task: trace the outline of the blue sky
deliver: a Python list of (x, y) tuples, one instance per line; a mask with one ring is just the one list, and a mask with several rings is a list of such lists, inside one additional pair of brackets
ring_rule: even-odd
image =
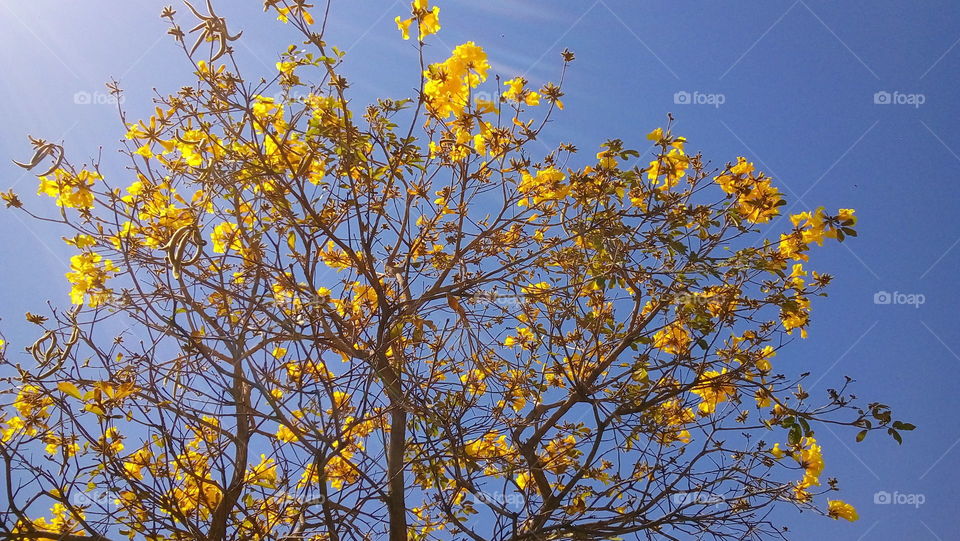
[[(960, 388), (960, 329), (956, 324), (960, 254), (960, 206), (953, 187), (960, 165), (960, 102), (956, 90), (960, 65), (960, 7), (952, 1), (770, 1), (658, 3), (610, 0), (493, 0), (458, 2), (441, 2), (443, 31), (431, 41), (428, 60), (442, 60), (455, 45), (471, 39), (486, 48), (495, 70), (508, 78), (522, 73), (536, 85), (559, 77), (560, 51), (567, 46), (577, 54), (565, 87), (567, 108), (544, 134), (547, 146), (566, 140), (587, 151), (616, 136), (639, 150), (646, 148), (644, 135), (673, 112), (679, 133), (718, 167), (742, 154), (774, 177), (796, 211), (823, 206), (857, 208), (860, 237), (816, 251), (811, 267), (836, 275), (830, 298), (815, 301), (810, 337), (780, 352), (780, 365), (814, 373), (813, 395), (853, 375), (858, 397), (891, 404), (897, 417), (919, 425), (902, 447), (877, 434), (856, 445), (852, 432), (817, 432), (825, 451), (826, 475), (840, 477), (844, 499), (857, 505), (861, 518), (855, 525), (786, 511), (779, 516), (801, 538), (892, 540), (956, 538), (955, 488), (960, 482), (960, 421), (951, 407)], [(72, 157), (96, 156), (102, 149), (106, 174), (126, 175), (112, 158), (123, 130), (102, 84), (113, 76), (122, 82), (131, 119), (150, 113), (152, 88), (169, 93), (191, 78), (158, 13), (165, 2), (0, 0), (0, 120), (0, 189), (14, 188), (32, 209), (47, 208), (33, 195), (37, 181), (7, 161), (29, 157), (26, 134), (64, 141)], [(406, 12), (406, 2), (382, 0), (334, 1), (329, 41), (348, 51), (345, 69), (356, 105), (380, 96), (403, 97), (416, 85), (417, 59), (413, 44), (399, 40), (392, 19)], [(0, 213), (0, 234), (5, 252), (0, 267), (5, 296), (0, 311), (6, 336), (16, 336), (25, 311), (43, 312), (45, 302), (68, 303), (64, 274), (70, 252), (58, 238), (63, 232), (6, 210)], [(245, 36), (237, 52), (250, 73), (272, 73), (278, 54), (294, 37), (261, 11), (260, 2), (220, 2), (221, 10)], [(924, 495), (921, 506), (873, 504), (876, 492)], [(923, 294), (923, 305), (876, 304), (876, 293)]]

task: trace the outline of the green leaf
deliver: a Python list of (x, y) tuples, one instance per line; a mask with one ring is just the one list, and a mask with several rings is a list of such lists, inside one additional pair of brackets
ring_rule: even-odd
[(862, 442), (866, 436), (868, 432), (868, 430), (862, 430), (857, 434), (856, 439), (857, 442)]
[(788, 436), (788, 444), (795, 445), (799, 444), (801, 437), (801, 431), (799, 425), (794, 425), (790, 430)]
[(889, 434), (899, 443), (897, 444), (902, 444), (902, 439), (898, 432), (892, 428), (888, 429), (888, 434)]

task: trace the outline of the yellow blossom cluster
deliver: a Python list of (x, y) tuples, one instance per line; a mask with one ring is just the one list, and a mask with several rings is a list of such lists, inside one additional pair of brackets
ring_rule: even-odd
[(859, 519), (856, 509), (852, 505), (840, 500), (828, 500), (828, 516), (836, 520), (842, 518), (848, 521), (853, 522)]
[(544, 465), (544, 469), (558, 475), (564, 473), (569, 468), (577, 463), (577, 458), (582, 455), (582, 451), (576, 448), (577, 442), (576, 437), (571, 435), (561, 437), (557, 437), (551, 440), (546, 446), (540, 458), (541, 463)]
[(430, 65), (424, 73), (425, 80), (423, 93), (425, 103), (429, 110), (439, 118), (444, 119), (460, 112), (469, 105), (470, 91), (486, 80), (490, 68), (485, 51), (473, 42), (467, 42), (456, 47), (446, 61)]
[(521, 175), (521, 181), (517, 190), (526, 197), (518, 201), (517, 205), (521, 207), (540, 204), (542, 202), (556, 201), (565, 198), (570, 190), (570, 186), (564, 182), (566, 175), (561, 171), (553, 167), (538, 171), (533, 175), (524, 170)]
[(657, 160), (652, 161), (648, 164), (647, 175), (648, 180), (652, 181), (661, 191), (666, 191), (676, 186), (686, 173), (690, 166), (690, 160), (684, 150), (685, 138), (677, 137), (667, 141), (663, 132), (662, 128), (657, 128), (647, 135), (647, 138), (662, 144), (664, 149), (669, 146), (670, 150), (659, 155)]
[(676, 441), (688, 444), (691, 440), (690, 432), (684, 427), (695, 420), (695, 413), (689, 408), (685, 407), (679, 400), (673, 399), (658, 404), (651, 414), (651, 419), (658, 428), (655, 437), (661, 444), (668, 445)]
[(466, 372), (460, 376), (460, 380), (464, 387), (467, 394), (472, 395), (481, 395), (486, 392), (487, 386), (484, 380), (486, 379), (486, 375), (481, 369), (473, 369)]
[(259, 463), (255, 465), (250, 465), (245, 475), (244, 481), (249, 484), (269, 488), (276, 488), (278, 479), (275, 459), (271, 458), (267, 458), (265, 454), (261, 454)]
[(99, 173), (82, 170), (78, 174), (73, 174), (63, 169), (55, 169), (52, 179), (47, 176), (39, 177), (40, 183), (38, 190), (38, 195), (46, 195), (55, 198), (57, 206), (85, 209), (91, 209), (94, 205), (94, 195), (91, 189), (97, 179), (101, 181), (102, 177)]
[(540, 104), (540, 94), (526, 88), (527, 80), (522, 77), (517, 77), (504, 82), (504, 85), (509, 88), (502, 94), (503, 98), (511, 102), (523, 103), (528, 106), (536, 106)]
[(680, 321), (674, 321), (657, 331), (653, 337), (653, 346), (669, 354), (680, 354), (686, 352), (692, 340), (689, 332)]
[(223, 254), (230, 250), (242, 250), (242, 245), (239, 232), (236, 223), (228, 222), (223, 222), (215, 226), (211, 234), (211, 239), (213, 243), (213, 252)]
[(55, 503), (50, 509), (51, 518), (40, 517), (33, 520), (31, 525), (19, 520), (14, 529), (12, 539), (28, 539), (32, 537), (18, 537), (16, 533), (35, 534), (37, 530), (44, 532), (52, 532), (60, 535), (57, 537), (65, 537), (78, 535), (82, 536), (86, 532), (78, 523), (86, 518), (84, 513), (75, 507), (72, 510), (60, 503)]
[(723, 191), (735, 197), (737, 210), (746, 220), (752, 223), (766, 223), (779, 214), (779, 207), (785, 204), (782, 195), (777, 188), (772, 186), (772, 179), (761, 173), (755, 174), (754, 164), (746, 161), (745, 157), (738, 157), (737, 164), (730, 167), (727, 172), (714, 179)]
[(855, 235), (853, 228), (857, 221), (854, 209), (839, 209), (837, 216), (828, 216), (822, 206), (813, 212), (804, 212), (790, 216), (795, 230), (789, 234), (780, 234), (779, 252), (784, 258), (805, 261), (809, 259), (805, 253), (813, 242), (822, 247), (825, 238), (843, 240), (844, 235)]
[(413, 0), (411, 7), (413, 16), (404, 20), (399, 16), (395, 17), (395, 22), (404, 40), (410, 40), (410, 28), (415, 21), (419, 31), (419, 39), (421, 42), (430, 35), (437, 33), (440, 29), (439, 16), (440, 8), (437, 6), (429, 7), (429, 0)]
[[(565, 436), (557, 436), (550, 441), (539, 455), (539, 461), (543, 466), (544, 471), (559, 475), (564, 473), (571, 467), (575, 467), (577, 460), (583, 453), (576, 448), (577, 442), (576, 438), (573, 434)], [(535, 489), (533, 472), (523, 471), (515, 476), (516, 485), (522, 490), (528, 487)]]
[(315, 19), (306, 9), (313, 6), (300, 2), (296, 2), (289, 6), (273, 6), (277, 9), (278, 15), (277, 20), (288, 24), (290, 16), (301, 16), (306, 24), (311, 25), (315, 24)]
[(789, 335), (794, 329), (799, 328), (800, 332), (802, 338), (807, 338), (808, 334), (806, 327), (809, 323), (810, 317), (810, 300), (803, 292), (804, 281), (802, 277), (807, 275), (801, 264), (795, 264), (790, 275), (787, 278), (789, 284), (795, 291), (794, 296), (781, 306), (781, 312), (780, 316), (785, 329)]
[(807, 489), (814, 486), (820, 486), (819, 477), (823, 471), (824, 465), (821, 448), (813, 437), (804, 437), (788, 451), (781, 449), (779, 443), (774, 445), (770, 452), (778, 459), (789, 455), (799, 464), (803, 471), (803, 478), (797, 482), (794, 490), (796, 498), (801, 501), (808, 501), (811, 497)]
[(85, 301), (90, 307), (95, 307), (109, 301), (113, 292), (105, 285), (107, 280), (120, 270), (111, 260), (105, 260), (97, 253), (87, 252), (71, 257), (71, 271), (66, 273), (66, 277), (73, 286), (70, 293), (73, 304), (82, 305)]
[(464, 447), (464, 456), (473, 461), (485, 461), (487, 464), (484, 470), (487, 475), (500, 475), (503, 466), (498, 467), (497, 460), (507, 460), (516, 455), (516, 451), (506, 440), (506, 436), (493, 431), (486, 434), (483, 437), (475, 439), (467, 443)]
[(123, 222), (119, 231), (110, 239), (115, 249), (119, 250), (126, 245), (141, 245), (151, 248), (161, 248), (179, 228), (195, 224), (194, 212), (189, 206), (205, 206), (208, 212), (213, 211), (202, 189), (195, 192), (191, 202), (187, 202), (180, 194), (165, 181), (155, 184), (142, 175), (138, 175), (138, 180), (134, 181), (126, 189), (126, 194), (119, 197), (136, 219)]
[(727, 369), (723, 368), (721, 372), (715, 371), (708, 371), (704, 372), (691, 392), (697, 395), (702, 399), (699, 408), (700, 413), (706, 415), (713, 413), (719, 404), (727, 400), (735, 394), (736, 390), (733, 382), (730, 376), (727, 376)]

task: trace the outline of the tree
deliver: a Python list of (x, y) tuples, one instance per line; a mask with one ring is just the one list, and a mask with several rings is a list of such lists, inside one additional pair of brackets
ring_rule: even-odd
[[(782, 375), (773, 356), (794, 337), (806, 336), (812, 297), (821, 295), (831, 276), (804, 269), (811, 245), (856, 236), (854, 210), (817, 210), (792, 216), (777, 239), (765, 239), (758, 225), (775, 224), (785, 200), (771, 180), (743, 158), (713, 169), (666, 125), (646, 135), (655, 152), (648, 162), (618, 139), (604, 142), (594, 160), (567, 143), (541, 157), (531, 144), (563, 106), (562, 80), (537, 87), (520, 76), (494, 85), (484, 49), (470, 41), (455, 48), (446, 60), (427, 64), (423, 44), (439, 27), (439, 8), (414, 0), (410, 17), (395, 20), (403, 39), (417, 38), (423, 66), (416, 95), (352, 110), (348, 81), (339, 73), (345, 54), (324, 41), (324, 21), (315, 22), (304, 0), (267, 0), (264, 4), (303, 39), (281, 54), (274, 80), (248, 81), (231, 54), (235, 35), (211, 5), (162, 12), (196, 74), (196, 83), (157, 100), (152, 118), (125, 123), (129, 179), (105, 178), (98, 162), (77, 166), (59, 144), (33, 138), (34, 157), (21, 165), (40, 174), (39, 194), (56, 199), (57, 216), (30, 211), (13, 191), (3, 194), (7, 205), (70, 229), (72, 308), (26, 318), (40, 328), (28, 356), (3, 347), (8, 405), (1, 420), (6, 539), (477, 539), (718, 538), (782, 536), (767, 514), (778, 503), (855, 521), (853, 506), (819, 497), (838, 488), (825, 472), (814, 430), (825, 423), (875, 430), (911, 430), (882, 404), (856, 405), (845, 384), (816, 400), (801, 387), (806, 375)], [(103, 320), (123, 316), (134, 320), (136, 333), (111, 336), (102, 330)], [(564, 72), (575, 56), (563, 51)]]

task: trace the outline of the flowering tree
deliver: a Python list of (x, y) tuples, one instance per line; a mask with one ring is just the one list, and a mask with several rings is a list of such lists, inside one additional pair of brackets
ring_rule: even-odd
[[(135, 123), (123, 114), (130, 178), (106, 178), (97, 164), (77, 166), (56, 143), (33, 139), (34, 157), (21, 165), (40, 174), (39, 194), (53, 197), (58, 214), (33, 213), (12, 191), (3, 195), (6, 205), (70, 228), (72, 309), (26, 317), (40, 329), (25, 355), (9, 344), (1, 349), (6, 379), (0, 440), (4, 539), (139, 539), (579, 539), (780, 536), (767, 514), (775, 504), (799, 506), (834, 518), (857, 519), (853, 506), (820, 495), (838, 489), (826, 473), (815, 431), (823, 422), (859, 428), (858, 440), (872, 430), (911, 430), (880, 403), (857, 407), (843, 385), (818, 399), (803, 392), (804, 377), (781, 374), (774, 355), (793, 337), (806, 337), (812, 299), (831, 279), (804, 267), (811, 246), (856, 235), (853, 209), (817, 210), (792, 216), (777, 239), (764, 239), (757, 225), (774, 223), (785, 200), (772, 181), (743, 158), (712, 171), (667, 124), (645, 136), (655, 151), (648, 161), (620, 140), (605, 141), (593, 160), (567, 143), (542, 156), (529, 146), (562, 107), (562, 81), (535, 86), (520, 76), (493, 86), (486, 52), (470, 41), (421, 71), (417, 95), (351, 110), (348, 81), (338, 73), (345, 54), (324, 41), (324, 28), (303, 0), (267, 0), (264, 5), (303, 37), (283, 53), (272, 81), (244, 79), (230, 49), (236, 35), (210, 6), (162, 14), (195, 70), (197, 82), (157, 101), (153, 117)], [(400, 38), (423, 41), (439, 30), (439, 8), (414, 0), (409, 18), (396, 17)], [(137, 333), (110, 336), (101, 323), (110, 317), (129, 317)], [(575, 55), (563, 52), (564, 71)]]

